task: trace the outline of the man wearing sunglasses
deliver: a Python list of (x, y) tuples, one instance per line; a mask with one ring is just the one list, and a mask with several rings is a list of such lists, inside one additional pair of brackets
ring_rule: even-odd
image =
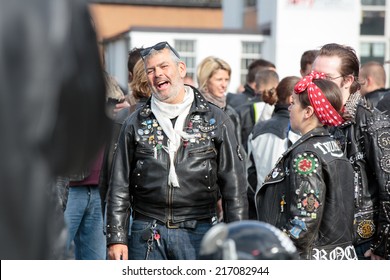
[[(231, 120), (221, 109), (205, 100), (198, 90), (190, 86), (184, 85), (186, 66), (175, 49), (166, 42), (161, 42), (151, 47), (145, 48), (141, 53), (150, 86), (152, 90), (152, 96), (143, 107), (134, 112), (124, 123), (113, 162), (113, 171), (109, 186), (107, 206), (107, 241), (110, 259), (197, 259), (203, 235), (216, 223), (216, 209), (218, 197), (222, 196), (225, 222), (247, 219), (246, 179), (243, 160)], [(134, 221), (131, 230), (131, 237), (127, 245), (127, 223), (130, 210), (132, 208)]]

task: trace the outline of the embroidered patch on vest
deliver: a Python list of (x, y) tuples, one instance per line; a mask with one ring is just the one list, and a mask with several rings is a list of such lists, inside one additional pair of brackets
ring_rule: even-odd
[(317, 172), (318, 163), (318, 159), (312, 154), (303, 153), (305, 154), (301, 155), (298, 155), (294, 160), (294, 166), (293, 164), (294, 171), (300, 175), (305, 176), (311, 176), (312, 174)]
[(380, 161), (380, 163), (381, 169), (387, 173), (390, 173), (390, 156), (389, 154), (384, 156), (383, 156)]
[(383, 133), (379, 135), (378, 139), (378, 143), (379, 147), (380, 147), (385, 150), (390, 150), (390, 133), (388, 132), (383, 132)]
[(373, 221), (371, 220), (364, 220), (360, 222), (357, 227), (357, 232), (361, 238), (369, 238), (373, 235), (375, 231), (375, 227)]

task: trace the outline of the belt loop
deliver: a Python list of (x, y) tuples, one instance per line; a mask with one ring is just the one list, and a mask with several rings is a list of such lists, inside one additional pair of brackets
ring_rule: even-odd
[(167, 228), (170, 229), (177, 229), (179, 228), (179, 224), (175, 224), (171, 222), (173, 221), (170, 220), (167, 220), (166, 225)]

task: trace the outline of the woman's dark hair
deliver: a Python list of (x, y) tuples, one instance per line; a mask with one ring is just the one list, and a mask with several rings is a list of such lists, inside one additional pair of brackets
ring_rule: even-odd
[[(341, 113), (341, 110), (343, 106), (342, 101), (340, 88), (333, 82), (328, 80), (322, 79), (316, 79), (312, 82), (320, 88), (323, 94), (328, 100), (335, 110), (339, 113)], [(308, 94), (306, 89), (302, 94), (298, 94), (298, 97), (302, 108), (305, 108), (309, 106), (312, 106), (309, 100)]]

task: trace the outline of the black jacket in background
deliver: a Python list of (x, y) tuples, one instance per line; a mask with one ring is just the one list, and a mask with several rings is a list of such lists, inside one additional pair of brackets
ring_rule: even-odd
[(389, 88), (386, 94), (385, 92), (385, 94), (381, 100), (380, 100), (376, 106), (377, 109), (383, 112), (390, 118), (390, 90)]

